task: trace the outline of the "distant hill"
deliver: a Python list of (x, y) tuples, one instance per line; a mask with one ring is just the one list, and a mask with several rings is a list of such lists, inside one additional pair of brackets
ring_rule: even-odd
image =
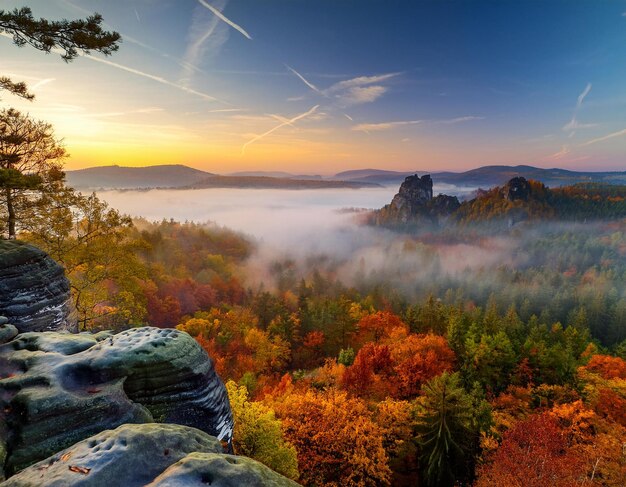
[[(589, 183), (626, 184), (626, 171), (601, 172), (585, 171), (581, 172), (555, 168), (551, 169), (544, 169), (526, 165), (512, 166), (500, 165), (496, 166), (486, 166), (463, 172), (429, 172), (439, 184), (452, 184), (457, 186), (486, 188), (503, 184), (514, 177), (522, 177), (539, 181), (550, 187), (564, 186), (579, 183)], [(386, 185), (402, 183), (406, 177), (417, 172), (401, 172), (372, 169), (365, 169), (344, 172), (336, 174), (333, 178), (353, 181), (370, 182)], [(419, 171), (421, 174), (428, 173), (428, 171)]]
[[(298, 176), (287, 173), (259, 173), (263, 174), (273, 174), (279, 176), (257, 175), (253, 173), (238, 173), (238, 175), (223, 176), (199, 170), (183, 165), (162, 165), (160, 166), (134, 167), (111, 166), (97, 167), (67, 172), (67, 181), (69, 186), (81, 190), (118, 189), (139, 189), (158, 188), (181, 189), (222, 188), (300, 189), (348, 188), (355, 189), (369, 187), (379, 187), (377, 183), (373, 182), (322, 180), (320, 176)], [(279, 175), (288, 175), (284, 177)]]
[(165, 165), (141, 167), (124, 167), (116, 165), (112, 166), (96, 167), (66, 172), (68, 185), (77, 189), (125, 189), (148, 188), (171, 188), (187, 186), (204, 180), (214, 174), (182, 165)]
[(379, 184), (367, 182), (308, 179), (299, 179), (281, 178), (262, 176), (212, 176), (202, 181), (189, 186), (188, 189), (213, 188), (246, 188), (269, 189), (314, 189), (343, 188), (356, 189), (368, 187), (379, 187)]
[(271, 177), (275, 178), (298, 179), (312, 179), (321, 180), (323, 176), (319, 175), (308, 175), (302, 174), (298, 175), (290, 173), (278, 171), (241, 171), (228, 174), (226, 176), (245, 177)]

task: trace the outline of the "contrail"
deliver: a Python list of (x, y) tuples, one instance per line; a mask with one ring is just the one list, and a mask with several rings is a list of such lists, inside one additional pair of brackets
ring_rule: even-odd
[(612, 133), (601, 137), (590, 140), (580, 145), (582, 147), (590, 145), (607, 140), (612, 138), (626, 135), (626, 129), (623, 129), (623, 130), (615, 132)]
[(270, 116), (278, 121), (289, 125), (293, 125), (293, 123), (289, 120), (286, 118), (276, 114), (269, 114), (269, 116)]
[(591, 90), (593, 84), (589, 83), (588, 83), (585, 88), (583, 92), (578, 96), (577, 101), (577, 107), (575, 108), (579, 109), (581, 106), (585, 98)]
[(34, 90), (44, 85), (54, 81), (57, 79), (55, 78), (46, 78), (48, 79), (43, 79), (37, 82), (31, 86), (30, 87), (31, 90)]
[(286, 64), (285, 63), (285, 67), (289, 70), (295, 75), (308, 87), (314, 91), (319, 94), (323, 94), (317, 87), (306, 79), (298, 72), (294, 69)]
[(135, 7), (134, 12), (135, 14), (138, 22), (141, 23), (141, 19), (140, 18), (137, 10), (136, 9)]
[(287, 120), (276, 126), (264, 133), (255, 137), (244, 144), (241, 149), (241, 155), (245, 155), (245, 149), (251, 144), (261, 139), (286, 125), (292, 125), (297, 121), (307, 117), (312, 114), (318, 109), (320, 105), (316, 105), (306, 112), (299, 115), (291, 119)]
[(248, 39), (252, 40), (252, 37), (240, 26), (233, 22), (222, 14), (218, 9), (209, 4), (204, 0), (198, 0), (200, 4), (207, 8), (215, 15), (223, 21), (238, 31)]
[(123, 65), (104, 59), (99, 58), (86, 54), (82, 56), (94, 61), (114, 67), (133, 74), (147, 78), (160, 83), (197, 96), (209, 101), (214, 101), (226, 104), (228, 103), (205, 93), (197, 91), (182, 85), (169, 81), (164, 78), (157, 76)]

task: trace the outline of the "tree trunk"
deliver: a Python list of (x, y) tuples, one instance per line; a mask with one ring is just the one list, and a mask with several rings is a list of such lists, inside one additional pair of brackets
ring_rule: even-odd
[(8, 216), (8, 233), (9, 239), (16, 239), (16, 217), (15, 210), (13, 204), (13, 196), (11, 188), (6, 188), (6, 197)]

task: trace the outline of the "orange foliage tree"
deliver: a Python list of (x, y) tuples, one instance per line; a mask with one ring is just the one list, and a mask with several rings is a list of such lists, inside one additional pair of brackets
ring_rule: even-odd
[(622, 379), (626, 379), (626, 361), (618, 357), (614, 357), (605, 355), (593, 355), (585, 368), (590, 371), (598, 374), (605, 379), (613, 379), (617, 378)]
[(308, 486), (353, 487), (381, 486), (390, 485), (391, 471), (388, 465), (388, 457), (383, 446), (383, 431), (371, 420), (371, 414), (363, 402), (358, 399), (348, 397), (345, 392), (331, 390), (319, 392), (308, 389), (300, 392), (292, 392), (284, 396), (274, 399), (272, 405), (277, 415), (281, 419), (286, 438), (297, 449), (301, 483)]

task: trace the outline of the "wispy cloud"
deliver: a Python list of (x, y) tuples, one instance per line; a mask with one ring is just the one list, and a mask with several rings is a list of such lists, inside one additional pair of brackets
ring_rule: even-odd
[(574, 131), (578, 129), (591, 128), (596, 127), (599, 125), (595, 123), (591, 123), (585, 124), (586, 123), (581, 123), (577, 120), (574, 118), (563, 127), (564, 132), (565, 131)]
[(375, 101), (382, 96), (388, 91), (387, 87), (380, 84), (399, 75), (401, 73), (388, 73), (384, 74), (369, 76), (362, 76), (344, 80), (334, 84), (322, 92), (323, 95), (335, 98), (341, 105), (346, 106), (368, 103)]
[(462, 123), (470, 121), (481, 120), (485, 119), (485, 117), (479, 116), (464, 116), (462, 117), (456, 117), (456, 118), (434, 121), (433, 124), (453, 124)]
[(572, 118), (568, 123), (563, 126), (562, 130), (565, 131), (570, 132), (569, 138), (573, 137), (577, 129), (591, 127), (596, 125), (590, 124), (580, 124), (577, 119), (579, 111), (585, 99), (591, 90), (592, 88), (592, 84), (588, 83), (582, 92), (578, 95), (576, 106), (575, 106)]
[(255, 136), (244, 144), (241, 149), (241, 154), (244, 155), (247, 147), (252, 144), (258, 141), (274, 132), (279, 129), (287, 125), (293, 125), (294, 123), (311, 115), (314, 114), (319, 107), (319, 105), (316, 105), (307, 111), (290, 119), (286, 119), (278, 125), (274, 127), (266, 132), (260, 135)]
[(199, 97), (208, 101), (214, 101), (222, 103), (227, 103), (217, 98), (202, 92), (192, 89), (188, 87), (168, 80), (159, 76), (156, 76), (146, 72), (105, 59), (85, 54), (84, 57), (93, 61), (104, 64), (136, 75), (144, 77), (179, 90)]
[(611, 133), (607, 135), (593, 139), (590, 140), (582, 144), (581, 143), (581, 147), (587, 146), (608, 140), (613, 138), (622, 136), (626, 135), (626, 129), (624, 129), (619, 131)]
[(412, 125), (422, 124), (425, 122), (422, 120), (411, 120), (407, 121), (397, 121), (378, 123), (364, 123), (355, 125), (351, 130), (358, 131), (362, 131), (366, 132), (375, 131), (382, 131), (389, 130), (394, 128), (403, 126)]
[(577, 101), (576, 109), (579, 109), (582, 105), (583, 102), (585, 98), (589, 93), (591, 91), (592, 85), (591, 83), (588, 83), (582, 93), (578, 96)]
[(36, 89), (41, 87), (56, 80), (56, 78), (45, 78), (47, 79), (42, 79), (37, 82), (31, 86), (30, 87), (31, 90), (36, 90)]
[[(180, 82), (187, 85), (194, 73), (198, 71), (198, 67), (202, 62), (206, 62), (208, 57), (217, 55), (229, 37), (229, 30), (216, 16), (211, 14), (203, 7), (198, 5), (194, 11), (191, 24), (188, 31), (187, 40), (188, 41), (183, 59), (180, 64), (183, 68)], [(219, 0), (216, 4), (222, 9), (226, 4), (225, 0)]]
[(314, 84), (310, 82), (302, 75), (297, 71), (291, 67), (285, 64), (286, 68), (299, 78), (305, 85), (315, 92), (319, 94), (323, 94), (322, 93)]
[[(178, 58), (153, 47), (139, 40), (125, 32), (121, 32), (122, 37), (124, 42), (133, 44), (166, 58), (171, 60), (182, 67), (188, 69), (199, 72), (203, 71), (196, 66), (190, 64)], [(75, 4), (68, 0), (59, 0), (64, 4), (69, 7), (84, 15), (90, 15), (94, 12), (85, 9)], [(115, 30), (113, 26), (104, 22), (102, 25), (108, 29)], [(136, 16), (138, 12), (135, 10)]]
[(220, 113), (235, 112), (239, 112), (246, 111), (245, 109), (241, 108), (228, 108), (224, 109), (218, 109), (208, 110), (208, 113)]
[(365, 86), (375, 84), (382, 82), (397, 76), (402, 73), (396, 72), (394, 73), (390, 73), (378, 75), (370, 76), (362, 76), (338, 82), (332, 85), (327, 91), (328, 93), (332, 93), (352, 88), (357, 87)]
[(366, 123), (355, 125), (351, 130), (368, 132), (373, 131), (381, 131), (390, 130), (399, 127), (410, 125), (424, 124), (429, 125), (455, 124), (478, 120), (482, 120), (486, 117), (476, 116), (464, 116), (450, 119), (438, 120), (419, 120), (397, 121), (377, 123)]
[(568, 146), (567, 145), (563, 145), (560, 151), (557, 152), (547, 157), (547, 159), (552, 160), (560, 160), (571, 152)]
[(132, 114), (150, 114), (154, 113), (163, 112), (165, 109), (158, 107), (148, 107), (144, 108), (139, 108), (141, 109), (123, 111), (98, 113), (88, 114), (83, 115), (83, 117), (88, 118), (110, 118), (115, 117), (126, 116)]
[(348, 105), (353, 105), (373, 102), (382, 96), (387, 92), (387, 88), (379, 85), (372, 85), (374, 86), (358, 87), (352, 87), (340, 97), (343, 104)]
[(214, 15), (249, 39), (252, 40), (250, 34), (239, 25), (235, 23), (222, 14), (222, 12), (208, 3), (204, 0), (198, 0), (200, 4), (210, 10)]

